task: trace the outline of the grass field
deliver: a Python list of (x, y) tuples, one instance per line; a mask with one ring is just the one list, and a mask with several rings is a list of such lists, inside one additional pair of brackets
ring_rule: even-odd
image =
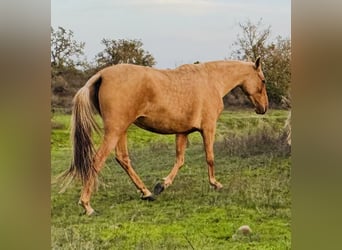
[[(290, 180), (291, 160), (289, 147), (284, 142), (283, 130), (288, 111), (280, 110), (271, 110), (264, 116), (255, 115), (252, 110), (244, 111), (224, 111), (218, 123), (215, 148), (216, 177), (225, 187), (218, 192), (209, 187), (203, 147), (199, 133), (195, 133), (190, 136), (190, 144), (186, 151), (186, 163), (177, 176), (173, 185), (167, 189), (153, 202), (142, 201), (130, 179), (115, 161), (113, 156), (109, 157), (100, 178), (101, 182), (98, 192), (93, 195), (92, 205), (100, 214), (92, 217), (80, 215), (84, 210), (77, 205), (81, 187), (79, 182), (72, 183), (64, 193), (59, 193), (60, 188), (59, 184), (53, 184), (51, 191), (51, 249), (272, 249), (291, 249), (291, 209)], [(158, 135), (131, 126), (129, 133), (129, 148), (132, 162), (135, 169), (145, 183), (152, 191), (155, 184), (171, 170), (175, 157), (174, 136)], [(71, 155), (69, 136), (70, 115), (53, 114), (52, 119), (51, 152), (51, 166), (52, 180), (69, 166)], [(246, 236), (239, 234), (236, 230), (245, 223), (251, 227), (252, 233)], [(99, 142), (99, 136), (94, 141)]]

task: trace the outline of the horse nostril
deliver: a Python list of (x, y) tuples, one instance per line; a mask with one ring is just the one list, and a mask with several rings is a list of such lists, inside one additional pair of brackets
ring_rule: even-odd
[(268, 109), (260, 106), (256, 108), (255, 111), (257, 114), (265, 114), (267, 110)]

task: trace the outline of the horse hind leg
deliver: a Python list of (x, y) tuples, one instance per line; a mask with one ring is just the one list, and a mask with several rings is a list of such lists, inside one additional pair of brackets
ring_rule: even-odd
[(112, 134), (107, 133), (106, 135), (105, 133), (104, 139), (98, 150), (94, 157), (94, 167), (96, 171), (96, 176), (87, 180), (83, 187), (79, 203), (85, 210), (85, 215), (90, 215), (94, 214), (95, 210), (91, 207), (90, 203), (90, 199), (93, 191), (96, 185), (96, 180), (97, 176), (103, 167), (104, 164), (107, 157), (117, 144), (119, 136)]
[(164, 182), (162, 183), (157, 183), (154, 189), (154, 194), (159, 195), (162, 191), (163, 193), (164, 189), (171, 185), (179, 170), (183, 165), (184, 163), (184, 159), (185, 151), (187, 143), (187, 134), (176, 134), (176, 161), (171, 171), (168, 176), (164, 178)]
[(125, 132), (120, 138), (118, 143), (115, 149), (116, 155), (116, 160), (129, 176), (132, 181), (142, 194), (142, 199), (145, 200), (153, 201), (154, 199), (152, 193), (148, 190), (143, 182), (132, 167), (128, 152), (127, 143), (127, 133)]

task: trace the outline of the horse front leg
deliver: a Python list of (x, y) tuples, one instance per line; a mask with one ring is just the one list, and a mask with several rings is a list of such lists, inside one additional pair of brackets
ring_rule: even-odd
[(167, 177), (163, 178), (164, 182), (163, 183), (159, 183), (155, 186), (154, 190), (154, 194), (159, 195), (162, 191), (173, 183), (173, 181), (177, 174), (179, 169), (183, 166), (184, 162), (185, 148), (186, 150), (187, 140), (187, 134), (176, 134), (176, 161), (171, 171)]
[(207, 129), (203, 130), (201, 134), (202, 134), (205, 151), (206, 156), (206, 160), (208, 167), (208, 173), (209, 181), (210, 185), (214, 187), (217, 190), (221, 189), (224, 186), (219, 182), (217, 181), (215, 177), (214, 160), (214, 150), (213, 150), (215, 134), (215, 128), (211, 128), (213, 129)]

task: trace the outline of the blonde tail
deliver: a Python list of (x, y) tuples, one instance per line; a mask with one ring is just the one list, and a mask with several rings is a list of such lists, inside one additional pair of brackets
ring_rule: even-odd
[(88, 82), (76, 94), (73, 101), (72, 120), (71, 138), (73, 150), (73, 158), (69, 169), (65, 175), (70, 176), (74, 179), (76, 177), (80, 179), (84, 185), (89, 180), (97, 179), (97, 172), (93, 165), (95, 153), (96, 153), (92, 139), (92, 132), (95, 131), (99, 132), (100, 130), (98, 125), (96, 122), (94, 117), (96, 109), (99, 113), (98, 106), (97, 93), (101, 80), (101, 76), (98, 73), (88, 80)]

